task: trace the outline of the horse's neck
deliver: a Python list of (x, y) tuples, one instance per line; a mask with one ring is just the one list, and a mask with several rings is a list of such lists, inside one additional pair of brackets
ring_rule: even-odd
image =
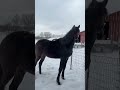
[(92, 48), (97, 37), (98, 28), (99, 30), (101, 26), (102, 28), (103, 22), (104, 24), (104, 19), (107, 14), (107, 9), (102, 10), (104, 11), (100, 11), (101, 13), (100, 12), (101, 15), (102, 16), (98, 15), (97, 11), (98, 13), (99, 11), (94, 10), (96, 11), (92, 11), (91, 7), (89, 10), (89, 7), (86, 13), (86, 18), (87, 16), (86, 23), (86, 39), (87, 37), (86, 41), (86, 45), (87, 49), (85, 50), (91, 51)]
[(72, 49), (74, 45), (75, 40), (73, 38), (67, 45), (66, 43), (67, 48), (71, 48)]
[(73, 42), (73, 36), (64, 36), (64, 37), (60, 39), (61, 44), (66, 45), (70, 44), (71, 42), (72, 40)]

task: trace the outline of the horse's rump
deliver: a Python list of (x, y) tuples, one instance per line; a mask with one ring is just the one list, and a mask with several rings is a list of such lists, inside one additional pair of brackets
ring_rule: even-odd
[(36, 44), (35, 49), (36, 55), (39, 55), (44, 54), (49, 57), (54, 58), (60, 58), (60, 51), (61, 53), (60, 49), (61, 51), (61, 46), (59, 42), (59, 40), (51, 41), (44, 39), (43, 40), (39, 40)]

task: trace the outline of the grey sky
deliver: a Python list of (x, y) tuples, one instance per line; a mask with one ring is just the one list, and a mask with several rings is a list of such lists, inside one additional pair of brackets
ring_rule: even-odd
[(0, 0), (0, 13), (1, 11), (0, 16), (0, 24), (2, 24), (8, 20), (8, 16), (12, 16), (16, 14), (30, 13), (34, 13), (35, 11), (35, 0)]
[(35, 19), (36, 17), (35, 22), (36, 23), (35, 26), (35, 31), (37, 36), (40, 32), (45, 32), (47, 31), (58, 34), (63, 34), (69, 31), (72, 27), (74, 25), (78, 26), (79, 24), (81, 25), (80, 29), (81, 31), (85, 30), (85, 0), (35, 0)]

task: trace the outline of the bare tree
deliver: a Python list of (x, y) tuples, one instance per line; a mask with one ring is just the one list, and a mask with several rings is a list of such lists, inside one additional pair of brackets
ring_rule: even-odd
[(19, 15), (17, 13), (12, 19), (11, 24), (14, 26), (16, 26), (20, 25), (20, 19), (21, 19)]
[(51, 38), (52, 36), (53, 35), (49, 32), (44, 32), (44, 36), (47, 38)]
[(26, 14), (28, 15), (25, 14), (23, 15), (22, 16), (21, 21), (22, 25), (29, 26), (34, 26), (35, 22), (35, 19), (34, 14)]
[(40, 34), (40, 37), (44, 37), (44, 33), (42, 31)]

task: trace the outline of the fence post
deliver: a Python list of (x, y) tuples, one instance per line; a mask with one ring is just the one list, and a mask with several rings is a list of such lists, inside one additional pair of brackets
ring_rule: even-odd
[(71, 61), (70, 66), (70, 70), (72, 70), (72, 54), (71, 56)]

